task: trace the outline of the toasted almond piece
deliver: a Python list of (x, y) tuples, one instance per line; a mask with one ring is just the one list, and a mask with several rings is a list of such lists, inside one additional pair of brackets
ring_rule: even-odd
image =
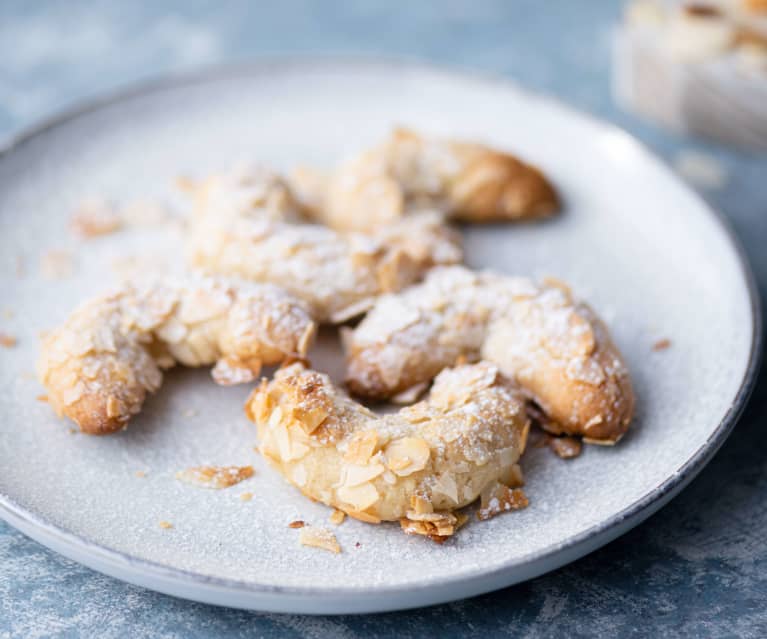
[(357, 511), (365, 511), (379, 500), (379, 494), (375, 487), (370, 482), (355, 486), (342, 486), (337, 491), (338, 498), (342, 501), (350, 505)]
[(341, 548), (334, 534), (330, 531), (324, 528), (313, 526), (304, 526), (299, 535), (299, 542), (305, 546), (320, 548), (337, 554), (341, 552)]
[(70, 228), (78, 236), (85, 239), (113, 233), (121, 228), (122, 222), (119, 215), (109, 203), (99, 199), (91, 198), (80, 203), (70, 219)]
[(364, 466), (353, 465), (351, 464), (344, 467), (344, 478), (343, 485), (347, 487), (352, 487), (361, 485), (371, 481), (385, 472), (385, 467), (379, 463), (375, 463)]
[(520, 488), (511, 489), (499, 482), (495, 482), (482, 491), (481, 496), (481, 506), (477, 514), (478, 519), (483, 520), (489, 519), (501, 513), (509, 511), (522, 509), (528, 506), (529, 502), (523, 490)]
[(212, 466), (202, 466), (200, 467), (193, 467), (176, 473), (176, 478), (186, 483), (203, 488), (214, 489), (221, 489), (229, 487), (251, 477), (254, 473), (252, 466), (224, 466), (220, 467)]
[(410, 500), (411, 506), (414, 511), (419, 514), (428, 513), (433, 513), (433, 505), (429, 500), (422, 497), (418, 495), (413, 495)]
[(551, 438), (549, 445), (552, 451), (558, 456), (563, 459), (569, 459), (574, 458), (580, 455), (582, 450), (581, 442), (577, 439), (572, 437), (557, 437), (555, 438)]
[(381, 524), (381, 519), (371, 514), (359, 511), (346, 511), (350, 517), (366, 523), (377, 524)]
[(400, 477), (410, 475), (425, 468), (430, 458), (430, 449), (426, 441), (417, 437), (406, 437), (390, 442), (387, 446), (385, 451), (387, 464), (390, 470)]
[(330, 522), (336, 525), (340, 525), (345, 519), (346, 515), (342, 510), (334, 509), (329, 518)]
[(374, 429), (360, 432), (354, 434), (349, 443), (344, 459), (353, 464), (362, 465), (366, 465), (375, 452), (378, 444), (378, 434)]
[(8, 334), (4, 333), (0, 333), (0, 346), (7, 348), (13, 348), (17, 343), (17, 338)]
[(302, 528), (307, 525), (303, 520), (296, 520), (289, 523), (287, 527), (294, 529), (298, 529)]

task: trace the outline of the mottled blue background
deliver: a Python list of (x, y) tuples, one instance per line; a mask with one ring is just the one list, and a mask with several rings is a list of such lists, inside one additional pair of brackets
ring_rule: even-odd
[[(637, 529), (585, 559), (531, 582), (467, 601), (410, 612), (369, 616), (317, 618), (247, 613), (185, 602), (115, 581), (58, 556), (0, 522), (0, 638), (70, 636), (129, 637), (426, 636), (655, 636), (767, 637), (767, 540), (767, 464), (764, 453), (767, 385), (763, 374), (749, 408), (724, 449), (683, 494)], [(703, 195), (727, 215), (747, 247), (763, 297), (767, 289), (767, 159), (668, 135), (615, 108), (609, 93), (609, 50), (611, 30), (620, 13), (620, 3), (593, 0), (429, 2), (318, 2), (283, 0), (279, 3), (179, 1), (160, 3), (117, 2), (16, 2), (0, 1), (0, 135), (8, 135), (42, 117), (101, 91), (165, 72), (277, 53), (359, 53), (406, 54), (445, 64), (457, 64), (497, 72), (628, 129), (671, 163), (680, 149), (697, 149), (713, 155), (729, 173), (728, 185)]]

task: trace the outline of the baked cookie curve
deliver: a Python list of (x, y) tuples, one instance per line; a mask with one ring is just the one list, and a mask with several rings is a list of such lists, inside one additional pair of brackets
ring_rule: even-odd
[(285, 181), (275, 174), (262, 169), (250, 169), (211, 177), (203, 181), (195, 190), (195, 203), (188, 243), (189, 260), (196, 266), (208, 272), (240, 276), (250, 280), (270, 282), (286, 289), (307, 303), (315, 319), (322, 322), (341, 322), (368, 309), (377, 295), (387, 292), (397, 291), (421, 279), (424, 273), (434, 265), (458, 263), (462, 260), (459, 234), (444, 226), (438, 213), (425, 213), (403, 219), (372, 234), (336, 231), (321, 225), (306, 223), (301, 205), (296, 201)]
[[(445, 370), (437, 376), (428, 399), (392, 414), (378, 416), (348, 397), (325, 376), (298, 363), (279, 370), (271, 381), (263, 380), (246, 403), (246, 415), (257, 424), (260, 452), (294, 485), (306, 495), (368, 523), (401, 519), (405, 531), (446, 537), (454, 533), (462, 519), (451, 512), (476, 500), (485, 489), (493, 489), (500, 483), (518, 483), (521, 476), (517, 462), (525, 448), (529, 425), (524, 398), (495, 365), (484, 362)], [(426, 522), (422, 527), (409, 522)]]
[(48, 391), (48, 401), (58, 414), (68, 416), (87, 434), (107, 434), (124, 428), (132, 416), (139, 412), (147, 394), (157, 391), (162, 381), (162, 371), (178, 363), (188, 366), (216, 365), (212, 375), (219, 384), (230, 384), (251, 381), (258, 375), (261, 367), (304, 356), (315, 334), (316, 326), (302, 302), (275, 286), (210, 278), (191, 278), (181, 282), (138, 288), (129, 284), (111, 294), (88, 301), (72, 313), (63, 325), (50, 332), (43, 338), (38, 367), (39, 378)]
[(399, 294), (382, 296), (356, 329), (345, 331), (344, 342), (348, 364), (348, 385), (355, 394), (374, 399), (388, 398), (427, 381), (459, 358), (481, 358), (496, 363), (504, 374), (515, 380), (553, 421), (545, 426), (553, 432), (582, 435), (587, 442), (614, 444), (627, 430), (634, 411), (634, 396), (628, 371), (602, 320), (585, 304), (574, 300), (567, 286), (554, 280), (539, 286), (526, 278), (510, 277), (456, 266), (434, 269), (423, 282)]
[(292, 182), (301, 199), (317, 219), (332, 228), (347, 230), (369, 230), (398, 220), (411, 211), (425, 208), (437, 208), (454, 220), (477, 223), (541, 218), (554, 214), (560, 207), (558, 196), (554, 188), (540, 170), (509, 154), (478, 144), (426, 137), (408, 129), (396, 129), (383, 143), (342, 164), (338, 169), (327, 176), (307, 168), (300, 168), (293, 173)]

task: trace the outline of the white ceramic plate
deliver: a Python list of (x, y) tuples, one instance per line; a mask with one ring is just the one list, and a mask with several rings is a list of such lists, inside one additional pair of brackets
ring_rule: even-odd
[[(251, 609), (316, 613), (372, 611), (418, 606), (472, 595), (537, 576), (590, 552), (632, 527), (663, 505), (702, 468), (728, 434), (748, 395), (759, 351), (757, 306), (746, 264), (719, 218), (627, 134), (503, 82), (400, 63), (345, 61), (277, 61), (154, 84), (78, 110), (17, 139), (0, 158), (0, 328), (20, 338), (18, 346), (0, 353), (0, 512), (11, 524), (59, 552), (118, 578), (186, 598)], [(542, 224), (468, 229), (466, 238), (469, 263), (520, 274), (561, 276), (606, 317), (628, 361), (639, 400), (637, 419), (629, 435), (615, 449), (588, 447), (580, 458), (564, 463), (545, 449), (531, 450), (524, 459), (530, 508), (469, 526), (443, 547), (401, 533), (397, 524), (372, 526), (349, 520), (336, 530), (344, 551), (340, 556), (300, 546), (290, 520), (326, 523), (329, 511), (293, 490), (252, 451), (255, 435), (241, 408), (249, 388), (217, 388), (203, 371), (175, 371), (126, 432), (101, 439), (72, 434), (36, 396), (43, 391), (32, 377), (38, 332), (62, 320), (76, 302), (114, 283), (114, 257), (140, 254), (158, 272), (181, 265), (180, 236), (164, 227), (135, 230), (78, 243), (67, 230), (70, 210), (85, 196), (96, 192), (122, 201), (143, 196), (164, 197), (174, 177), (227, 167), (237, 160), (258, 159), (282, 169), (300, 161), (330, 165), (349, 152), (379, 139), (397, 122), (440, 134), (484, 141), (515, 151), (544, 168), (564, 195), (568, 206), (561, 218)], [(256, 477), (225, 491), (204, 491), (176, 482), (174, 471), (204, 462), (255, 465)], [(37, 263), (48, 250), (77, 251), (75, 274), (57, 281), (45, 280)], [(322, 342), (314, 365), (340, 371), (332, 335)], [(653, 342), (670, 338), (671, 349), (653, 353)], [(255, 494), (249, 503), (237, 498), (244, 490)], [(173, 522), (170, 531), (159, 527), (160, 520)]]

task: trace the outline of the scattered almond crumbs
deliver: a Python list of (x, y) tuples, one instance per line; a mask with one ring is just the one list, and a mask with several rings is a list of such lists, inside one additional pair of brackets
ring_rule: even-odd
[(287, 527), (294, 529), (298, 529), (302, 528), (307, 525), (304, 521), (300, 520), (296, 520), (289, 523)]
[(173, 528), (173, 524), (167, 521), (164, 521), (164, 520), (159, 522), (159, 526), (164, 529), (169, 529)]
[(481, 520), (486, 520), (504, 512), (526, 508), (530, 504), (524, 492), (521, 488), (512, 489), (498, 482), (496, 482), (484, 490), (481, 495), (481, 506), (477, 513), (477, 518)]
[(668, 349), (671, 345), (671, 341), (666, 338), (654, 342), (652, 350), (656, 352), (661, 351)]
[(340, 525), (345, 519), (346, 515), (342, 510), (334, 509), (329, 518), (330, 522), (336, 525)]
[(122, 222), (119, 215), (109, 203), (99, 198), (88, 198), (80, 203), (70, 218), (70, 228), (75, 235), (85, 239), (105, 235), (115, 232), (121, 228)]
[(74, 260), (72, 255), (69, 251), (61, 250), (49, 250), (41, 256), (40, 263), (40, 271), (43, 277), (50, 279), (63, 279), (71, 276), (74, 270)]
[(193, 467), (176, 473), (176, 478), (188, 484), (207, 489), (223, 489), (234, 485), (254, 475), (253, 466), (225, 466), (221, 467), (211, 466), (202, 466), (200, 467)]
[(299, 541), (301, 545), (323, 549), (337, 554), (341, 552), (341, 548), (334, 534), (330, 531), (324, 528), (313, 526), (304, 526), (301, 530), (299, 536)]
[(578, 439), (571, 437), (553, 437), (549, 439), (549, 446), (554, 453), (559, 457), (563, 459), (569, 459), (577, 457), (582, 453), (582, 444)]
[(0, 333), (0, 346), (7, 348), (11, 348), (16, 346), (18, 340), (13, 336), (4, 333)]
[(242, 501), (250, 501), (254, 495), (250, 492), (244, 492), (239, 495), (239, 499)]

